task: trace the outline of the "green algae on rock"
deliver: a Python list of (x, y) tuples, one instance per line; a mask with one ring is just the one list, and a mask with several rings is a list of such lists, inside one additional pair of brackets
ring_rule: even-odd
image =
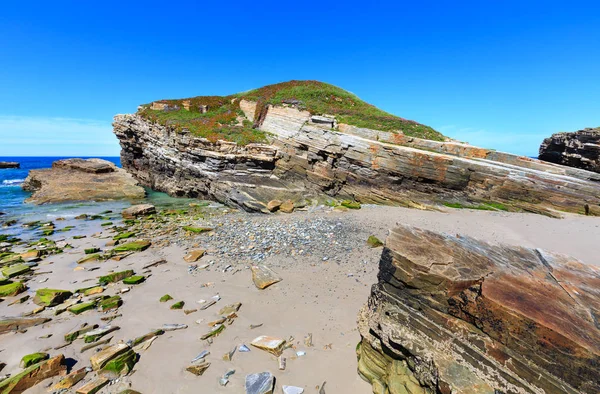
[(351, 209), (359, 209), (361, 208), (361, 204), (359, 202), (348, 200), (344, 200), (339, 204), (342, 206)]
[(64, 356), (62, 354), (53, 358), (34, 364), (17, 374), (0, 382), (0, 393), (4, 394), (21, 393), (48, 378), (61, 374), (66, 373), (67, 368)]
[(367, 244), (372, 248), (383, 246), (383, 242), (373, 235), (370, 235), (367, 240)]
[(16, 264), (4, 268), (3, 270), (2, 268), (2, 274), (7, 278), (11, 278), (27, 273), (31, 271), (31, 267), (29, 265), (25, 264)]
[(134, 232), (122, 232), (113, 237), (113, 240), (118, 241), (123, 239), (127, 239), (135, 236), (137, 234)]
[(140, 240), (138, 241), (130, 242), (116, 247), (112, 250), (116, 253), (128, 252), (135, 251), (143, 251), (147, 249), (151, 246), (151, 242), (146, 240)]
[(139, 275), (136, 275), (123, 279), (123, 283), (129, 285), (134, 285), (139, 284), (145, 281), (145, 276)]
[(99, 284), (103, 286), (104, 286), (110, 283), (115, 283), (122, 280), (126, 278), (134, 275), (134, 271), (132, 270), (125, 270), (127, 271), (123, 271), (110, 274), (99, 278)]
[(42, 289), (38, 289), (35, 296), (33, 300), (34, 303), (41, 306), (51, 307), (62, 303), (66, 300), (71, 297), (73, 293), (71, 291), (54, 289), (44, 288)]
[(76, 304), (68, 308), (69, 309), (67, 310), (76, 315), (78, 315), (84, 312), (95, 308), (96, 304), (95, 300), (90, 302)]
[(14, 283), (9, 282), (8, 284), (1, 285), (0, 288), (0, 297), (4, 297), (15, 296), (25, 291), (28, 288), (21, 282), (12, 282)]
[(185, 303), (184, 301), (180, 301), (175, 303), (169, 308), (175, 310), (182, 309)]
[(122, 304), (123, 303), (121, 297), (117, 295), (110, 297), (99, 302), (99, 306), (102, 311), (105, 311), (119, 308)]
[(47, 353), (39, 352), (23, 356), (20, 363), (20, 367), (22, 368), (26, 368), (33, 365), (45, 360), (49, 359), (49, 354)]
[(207, 227), (198, 227), (186, 226), (181, 227), (186, 231), (194, 233), (198, 233), (198, 234), (211, 231), (213, 230), (213, 228)]
[(166, 294), (162, 296), (159, 300), (161, 302), (166, 302), (173, 299), (174, 298), (169, 295), (170, 294)]

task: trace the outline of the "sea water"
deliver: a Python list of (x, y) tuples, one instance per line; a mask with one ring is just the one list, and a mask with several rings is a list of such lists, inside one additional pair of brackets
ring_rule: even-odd
[[(95, 215), (109, 210), (117, 214), (133, 203), (150, 203), (162, 209), (176, 209), (188, 207), (190, 202), (197, 202), (198, 200), (183, 198), (172, 198), (165, 194), (146, 189), (147, 197), (139, 201), (77, 202), (48, 204), (38, 205), (26, 202), (32, 193), (23, 190), (22, 185), (30, 170), (37, 169), (51, 168), (53, 162), (65, 157), (0, 157), (0, 161), (20, 162), (20, 169), (0, 169), (0, 212), (5, 214), (0, 216), (0, 234), (9, 234), (25, 239), (30, 238), (32, 232), (23, 227), (23, 223), (37, 221), (54, 222), (58, 229), (76, 223), (79, 231), (94, 230), (99, 225), (99, 221), (71, 221), (77, 216), (82, 214)], [(114, 163), (120, 167), (119, 157), (100, 157), (103, 159)], [(10, 226), (1, 226), (1, 224), (12, 220), (17, 220), (18, 224)], [(66, 220), (56, 221), (57, 217)]]

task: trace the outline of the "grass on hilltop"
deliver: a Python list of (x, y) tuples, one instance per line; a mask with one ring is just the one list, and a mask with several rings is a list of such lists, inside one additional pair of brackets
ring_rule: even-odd
[[(145, 108), (138, 113), (147, 119), (165, 125), (171, 126), (180, 131), (187, 130), (197, 136), (204, 137), (215, 143), (219, 139), (236, 142), (241, 145), (256, 142), (267, 142), (267, 135), (255, 127), (264, 119), (267, 105), (291, 105), (315, 115), (327, 114), (335, 116), (338, 122), (376, 130), (401, 132), (407, 135), (431, 140), (444, 141), (444, 136), (430, 127), (395, 116), (361, 100), (353, 94), (335, 86), (317, 81), (290, 81), (228, 96), (202, 96), (186, 99), (161, 101), (180, 109), (164, 111)], [(239, 106), (241, 98), (257, 102), (256, 118), (251, 122), (247, 120), (240, 124), (237, 118), (244, 115)], [(208, 105), (209, 111), (203, 114), (197, 108), (201, 105)], [(190, 100), (190, 112), (183, 108), (184, 100)]]

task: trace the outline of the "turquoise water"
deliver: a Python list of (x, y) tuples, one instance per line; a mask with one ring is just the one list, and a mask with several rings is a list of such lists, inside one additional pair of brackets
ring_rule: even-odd
[[(67, 220), (55, 222), (57, 229), (75, 224), (70, 220), (83, 213), (91, 215), (111, 210), (115, 216), (120, 216), (120, 211), (134, 203), (147, 202), (164, 209), (175, 209), (187, 207), (190, 202), (197, 202), (198, 200), (183, 198), (172, 198), (165, 194), (147, 189), (147, 197), (142, 201), (83, 202), (37, 205), (24, 202), (31, 194), (22, 190), (21, 186), (28, 174), (29, 170), (35, 169), (50, 168), (54, 161), (62, 159), (64, 157), (0, 157), (0, 161), (18, 161), (21, 165), (21, 169), (0, 169), (0, 212), (5, 214), (0, 216), (0, 223), (5, 223), (17, 219), (17, 224), (10, 226), (0, 226), (0, 234), (10, 234), (25, 239), (29, 238), (31, 231), (23, 228), (22, 223), (37, 221), (54, 221), (59, 217)], [(101, 158), (112, 162), (120, 167), (120, 161), (118, 157), (103, 157)], [(81, 221), (77, 221), (78, 230), (84, 230), (88, 225)]]

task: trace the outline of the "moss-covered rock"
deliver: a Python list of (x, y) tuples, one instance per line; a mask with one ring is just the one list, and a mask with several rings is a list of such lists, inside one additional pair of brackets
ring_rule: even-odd
[(93, 248), (89, 248), (84, 250), (84, 253), (87, 255), (96, 253), (100, 252), (100, 249), (95, 247)]
[(174, 298), (169, 295), (170, 294), (166, 294), (162, 296), (159, 300), (161, 302), (166, 302), (173, 299)]
[(11, 377), (0, 382), (0, 393), (4, 394), (21, 393), (46, 379), (63, 373), (67, 368), (63, 354), (50, 359), (32, 365), (21, 372)]
[(367, 240), (367, 244), (372, 248), (383, 246), (383, 242), (373, 235), (370, 235)]
[(102, 227), (106, 227), (114, 224), (112, 223), (114, 222), (109, 222), (111, 221), (102, 223), (101, 224)]
[(81, 264), (93, 261), (99, 261), (103, 259), (103, 257), (101, 254), (95, 253), (96, 254), (87, 255), (76, 262), (79, 264)]
[(123, 271), (110, 274), (99, 278), (99, 284), (103, 286), (108, 284), (109, 283), (115, 283), (124, 279), (130, 277), (134, 275), (134, 271), (132, 270), (125, 270), (127, 271)]
[(65, 290), (52, 289), (46, 288), (38, 289), (34, 298), (33, 301), (37, 305), (50, 307), (55, 306), (62, 303), (66, 300), (71, 297), (73, 293), (69, 291)]
[(134, 232), (122, 232), (124, 233), (120, 233), (113, 237), (113, 240), (118, 241), (123, 239), (127, 239), (135, 236), (137, 234)]
[(64, 335), (64, 338), (66, 342), (72, 342), (75, 340), (80, 336), (92, 330), (96, 329), (98, 326), (97, 324), (95, 325), (88, 325), (79, 329), (75, 330)]
[(33, 365), (45, 360), (49, 359), (49, 355), (48, 353), (38, 352), (39, 353), (35, 353), (23, 356), (20, 363), (20, 367), (22, 368), (26, 368)]
[(111, 310), (112, 309), (116, 309), (121, 306), (123, 302), (122, 301), (121, 297), (117, 295), (113, 296), (104, 300), (99, 303), (100, 309), (103, 311)]
[(201, 233), (208, 232), (213, 230), (213, 228), (207, 227), (199, 227), (185, 226), (182, 228), (186, 231), (194, 233)]
[(141, 240), (137, 241), (131, 242), (115, 247), (113, 250), (114, 252), (119, 253), (135, 251), (143, 251), (147, 249), (151, 246), (151, 242), (147, 240)]
[(184, 301), (180, 301), (175, 303), (169, 308), (174, 310), (181, 309), (182, 309), (185, 303)]
[(21, 282), (13, 282), (15, 283), (8, 282), (10, 283), (4, 285), (0, 285), (0, 297), (16, 296), (17, 295), (25, 291), (28, 288)]
[(9, 266), (2, 269), (2, 273), (6, 278), (10, 278), (30, 272), (31, 270), (30, 266), (25, 264), (17, 264)]
[(123, 283), (129, 285), (136, 285), (141, 283), (145, 281), (145, 277), (141, 275), (137, 275), (133, 276), (123, 279)]
[(78, 315), (86, 311), (93, 309), (95, 309), (96, 305), (96, 301), (92, 301), (90, 302), (82, 303), (74, 305), (68, 308), (68, 310), (72, 313), (76, 315)]
[(134, 366), (138, 360), (138, 356), (133, 349), (130, 349), (125, 352), (119, 355), (107, 362), (104, 366), (99, 372), (100, 375), (111, 379), (114, 379), (120, 376), (131, 372)]
[(351, 209), (359, 209), (361, 208), (361, 204), (359, 202), (348, 200), (344, 200), (341, 202), (341, 206)]

